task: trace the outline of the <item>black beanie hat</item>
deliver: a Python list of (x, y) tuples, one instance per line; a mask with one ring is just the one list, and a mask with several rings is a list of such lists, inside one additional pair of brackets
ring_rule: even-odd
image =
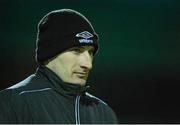
[(91, 24), (88, 20), (86, 20), (88, 19), (78, 12), (70, 9), (62, 9), (58, 10), (52, 11), (45, 15), (40, 21), (38, 25), (38, 31), (36, 43), (36, 60), (38, 63), (42, 63), (47, 60), (70, 48), (80, 46), (90, 45), (94, 46), (95, 50), (94, 49), (94, 54), (97, 52), (98, 48), (98, 36), (95, 32), (94, 29)]

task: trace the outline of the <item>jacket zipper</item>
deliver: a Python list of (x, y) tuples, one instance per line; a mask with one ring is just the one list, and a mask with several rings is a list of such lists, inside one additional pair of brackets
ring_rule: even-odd
[(80, 115), (79, 110), (80, 112), (79, 108), (80, 108), (79, 104), (80, 100), (80, 95), (78, 95), (76, 96), (75, 105), (75, 117), (76, 125), (80, 125)]

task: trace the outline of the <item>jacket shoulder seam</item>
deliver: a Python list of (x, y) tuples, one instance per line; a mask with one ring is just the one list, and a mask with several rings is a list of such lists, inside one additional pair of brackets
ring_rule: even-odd
[(53, 88), (44, 88), (42, 89), (36, 89), (23, 91), (19, 92), (18, 96), (19, 95), (30, 93), (40, 92), (52, 89)]

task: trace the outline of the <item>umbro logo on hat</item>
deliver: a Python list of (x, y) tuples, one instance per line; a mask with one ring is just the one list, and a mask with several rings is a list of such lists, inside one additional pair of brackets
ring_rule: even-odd
[(87, 39), (93, 37), (93, 35), (87, 31), (83, 31), (83, 32), (76, 34), (76, 37), (81, 37)]
[(88, 39), (94, 36), (93, 35), (87, 31), (83, 31), (83, 32), (76, 34), (76, 37), (80, 37), (85, 39), (79, 39), (79, 42), (82, 43), (93, 43), (93, 40)]

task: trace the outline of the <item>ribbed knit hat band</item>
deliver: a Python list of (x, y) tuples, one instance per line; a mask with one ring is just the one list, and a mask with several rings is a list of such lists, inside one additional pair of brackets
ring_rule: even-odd
[(36, 43), (36, 60), (39, 64), (57, 55), (70, 48), (75, 47), (89, 45), (95, 46), (93, 47), (95, 48), (94, 55), (97, 51), (99, 46), (98, 41), (98, 36), (95, 32), (94, 29), (89, 21), (83, 15), (76, 11), (69, 9), (63, 9), (59, 10), (53, 11), (44, 16), (39, 23), (38, 27), (38, 31)]

